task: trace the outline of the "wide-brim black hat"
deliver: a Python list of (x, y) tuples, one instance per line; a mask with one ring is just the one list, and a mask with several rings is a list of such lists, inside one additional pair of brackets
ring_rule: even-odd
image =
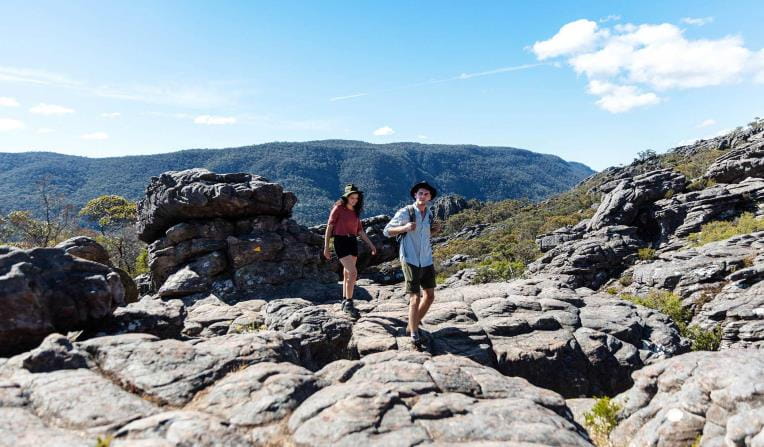
[(437, 190), (431, 185), (425, 181), (422, 181), (417, 183), (411, 188), (410, 193), (411, 197), (415, 199), (415, 194), (419, 189), (424, 188), (429, 190), (431, 194), (431, 200), (437, 196)]

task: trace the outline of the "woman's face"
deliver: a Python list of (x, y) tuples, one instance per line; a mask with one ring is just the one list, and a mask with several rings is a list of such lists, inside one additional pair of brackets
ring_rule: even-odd
[(358, 203), (359, 197), (360, 196), (356, 193), (352, 193), (354, 194), (349, 195), (347, 199), (348, 203), (348, 205), (353, 206), (354, 206)]

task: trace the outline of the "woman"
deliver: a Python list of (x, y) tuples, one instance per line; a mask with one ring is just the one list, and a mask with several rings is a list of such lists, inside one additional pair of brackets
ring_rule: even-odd
[(363, 205), (363, 194), (354, 184), (346, 184), (343, 196), (335, 204), (330, 214), (325, 235), (324, 256), (327, 260), (331, 258), (329, 243), (330, 239), (334, 238), (334, 246), (336, 254), (343, 267), (344, 274), (342, 294), (342, 310), (356, 320), (360, 315), (352, 301), (354, 288), (357, 277), (356, 263), (358, 255), (358, 249), (357, 236), (360, 236), (369, 247), (372, 255), (376, 255), (376, 248), (370, 240), (363, 229), (360, 218)]

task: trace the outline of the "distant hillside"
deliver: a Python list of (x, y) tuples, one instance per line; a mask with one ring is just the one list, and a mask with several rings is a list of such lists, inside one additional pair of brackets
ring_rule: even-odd
[(196, 149), (156, 155), (103, 158), (87, 158), (45, 152), (13, 153), (0, 153), (0, 213), (23, 209), (36, 210), (39, 201), (34, 188), (35, 181), (49, 174), (58, 190), (79, 208), (91, 198), (105, 194), (118, 194), (133, 200), (141, 199), (149, 178), (165, 171), (202, 167), (218, 172), (248, 172), (258, 174), (280, 183), (298, 195), (299, 202), (295, 209), (295, 218), (303, 224), (318, 224), (326, 218), (330, 205), (339, 195), (345, 182), (353, 182), (366, 192), (366, 216), (389, 212), (408, 199), (407, 190), (415, 180), (424, 179), (434, 184), (444, 193), (455, 193), (466, 197), (492, 201), (510, 198), (524, 198), (539, 200), (569, 188), (594, 172), (583, 164), (565, 161), (558, 157), (509, 147), (483, 147), (471, 145), (427, 145), (416, 143), (373, 144), (357, 141), (327, 140), (307, 142), (280, 142), (226, 149)]

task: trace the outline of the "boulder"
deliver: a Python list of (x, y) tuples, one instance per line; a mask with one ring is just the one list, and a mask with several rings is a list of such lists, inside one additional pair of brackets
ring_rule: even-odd
[(749, 177), (764, 177), (764, 138), (760, 133), (758, 137), (738, 146), (724, 154), (714, 161), (708, 168), (702, 178), (713, 180), (719, 183), (738, 183)]
[(764, 397), (760, 391), (764, 386), (764, 350), (729, 350), (721, 352), (693, 352), (659, 362), (634, 373), (634, 387), (614, 399), (621, 407), (618, 424), (609, 437), (613, 445), (663, 446), (676, 445), (689, 445), (712, 446), (723, 445), (756, 446), (764, 442)]
[(22, 352), (39, 344), (46, 335), (55, 332), (65, 333), (71, 331), (92, 328), (110, 315), (114, 309), (125, 304), (125, 292), (118, 273), (105, 265), (71, 256), (62, 249), (54, 248), (39, 248), (23, 250), (3, 245), (0, 249), (0, 355), (4, 355)]
[(279, 184), (269, 182), (266, 178), (245, 173), (217, 174), (204, 169), (190, 169), (183, 171), (171, 171), (152, 178), (146, 189), (146, 197), (138, 203), (138, 222), (137, 229), (140, 239), (147, 243), (151, 243), (163, 235), (166, 230), (178, 223), (196, 219), (208, 219), (222, 217), (229, 219), (256, 215), (289, 216), (297, 200), (293, 193), (284, 191)]

